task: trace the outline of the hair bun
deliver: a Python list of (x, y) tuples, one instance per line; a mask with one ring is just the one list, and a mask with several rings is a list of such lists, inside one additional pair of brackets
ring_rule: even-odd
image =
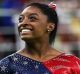
[(54, 11), (56, 8), (56, 3), (55, 5), (52, 1), (50, 4), (49, 2), (49, 7), (53, 9)]

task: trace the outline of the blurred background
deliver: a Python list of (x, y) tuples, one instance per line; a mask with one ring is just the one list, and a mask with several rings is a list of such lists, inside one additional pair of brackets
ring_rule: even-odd
[(23, 48), (24, 48), (25, 44), (19, 37), (17, 28), (18, 24), (18, 18), (20, 13), (24, 7), (25, 2), (27, 5), (30, 2), (41, 2), (50, 3), (51, 1), (57, 4), (57, 8), (56, 10), (58, 14), (59, 18), (59, 24), (57, 33), (54, 45), (55, 46), (51, 45), (55, 48), (63, 51), (67, 53), (70, 53), (78, 57), (80, 57), (80, 0), (0, 0), (0, 59), (1, 59)]

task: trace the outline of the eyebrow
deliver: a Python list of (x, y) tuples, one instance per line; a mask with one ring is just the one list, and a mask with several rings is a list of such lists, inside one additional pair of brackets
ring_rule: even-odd
[[(33, 15), (40, 16), (38, 14), (34, 13), (29, 13), (29, 16)], [(21, 16), (25, 16), (22, 14), (18, 15)]]
[(35, 13), (31, 13), (30, 15), (34, 15), (38, 16), (39, 15)]

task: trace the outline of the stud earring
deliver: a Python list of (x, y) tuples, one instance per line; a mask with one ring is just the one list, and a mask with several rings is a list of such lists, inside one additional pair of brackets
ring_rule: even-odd
[(49, 29), (48, 32), (50, 31)]

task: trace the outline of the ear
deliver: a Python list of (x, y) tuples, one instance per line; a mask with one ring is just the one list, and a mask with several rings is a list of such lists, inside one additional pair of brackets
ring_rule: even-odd
[(50, 32), (54, 30), (55, 26), (55, 24), (53, 23), (49, 23), (47, 26), (47, 31), (49, 32), (50, 30)]

